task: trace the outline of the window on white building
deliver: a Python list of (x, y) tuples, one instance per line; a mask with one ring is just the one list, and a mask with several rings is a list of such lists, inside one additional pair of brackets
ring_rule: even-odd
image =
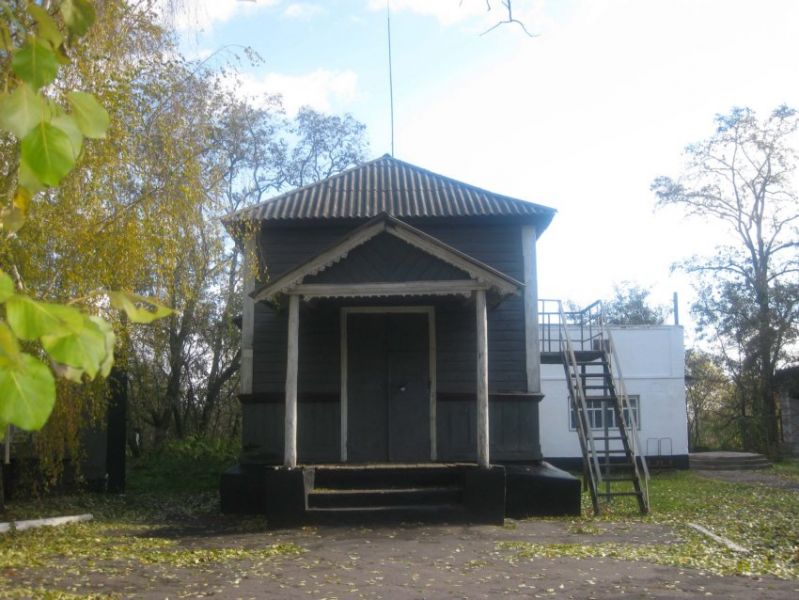
[[(597, 400), (587, 400), (587, 413), (589, 424), (593, 430), (604, 430), (606, 420), (609, 429), (617, 429), (616, 416), (611, 404)], [(631, 415), (633, 417), (639, 430), (641, 426), (639, 396), (635, 395), (628, 395), (629, 409), (625, 409), (624, 414), (625, 421), (628, 426), (632, 425)], [(577, 426), (576, 414), (569, 400), (570, 412), (570, 429), (575, 430)]]

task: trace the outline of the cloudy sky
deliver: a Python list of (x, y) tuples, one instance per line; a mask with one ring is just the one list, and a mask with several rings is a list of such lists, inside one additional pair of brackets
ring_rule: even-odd
[[(395, 154), (398, 158), (491, 190), (555, 207), (558, 214), (538, 245), (540, 296), (568, 298), (585, 303), (610, 294), (613, 284), (630, 279), (652, 290), (654, 300), (668, 303), (674, 290), (682, 297), (681, 317), (691, 296), (690, 279), (669, 272), (672, 262), (708, 250), (720, 237), (708, 223), (685, 222), (677, 213), (655, 210), (649, 186), (655, 175), (678, 175), (684, 146), (712, 134), (714, 115), (747, 105), (764, 115), (783, 102), (799, 108), (799, 1), (783, 0), (513, 0), (514, 13), (536, 37), (529, 37), (514, 23), (480, 34), (504, 17), (499, 0), (492, 0), (493, 10), (486, 11), (486, 0), (391, 0), (395, 106)], [(242, 66), (242, 94), (281, 93), (290, 112), (305, 104), (328, 111), (349, 112), (368, 125), (372, 156), (390, 151), (386, 19), (386, 0), (339, 0), (296, 2), (284, 0), (185, 0), (193, 7), (181, 22), (184, 51), (201, 57), (228, 46), (251, 46), (265, 61), (257, 67)]]

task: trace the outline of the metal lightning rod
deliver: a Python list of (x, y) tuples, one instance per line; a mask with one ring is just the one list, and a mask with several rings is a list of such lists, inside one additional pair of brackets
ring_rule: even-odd
[(391, 43), (391, 32), (390, 9), (390, 0), (386, 0), (387, 31), (388, 49), (389, 90), (390, 94), (390, 118), (391, 140), (391, 156), (394, 157), (394, 109), (393, 86), (392, 60)]

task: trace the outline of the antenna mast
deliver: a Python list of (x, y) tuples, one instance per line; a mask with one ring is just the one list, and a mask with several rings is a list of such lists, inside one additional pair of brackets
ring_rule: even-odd
[(390, 0), (386, 0), (387, 31), (388, 49), (389, 90), (390, 94), (390, 123), (391, 145), (391, 156), (394, 157), (394, 109), (393, 86), (392, 60), (391, 43), (391, 32), (390, 9)]

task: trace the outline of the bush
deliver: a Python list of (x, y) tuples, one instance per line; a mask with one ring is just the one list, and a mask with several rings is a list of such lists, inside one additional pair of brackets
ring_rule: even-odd
[(133, 492), (155, 492), (210, 491), (218, 488), (220, 474), (228, 467), (237, 461), (240, 444), (238, 439), (212, 439), (196, 436), (192, 436), (179, 440), (171, 440), (158, 449), (147, 452), (137, 459), (131, 460), (129, 470), (128, 489)]

